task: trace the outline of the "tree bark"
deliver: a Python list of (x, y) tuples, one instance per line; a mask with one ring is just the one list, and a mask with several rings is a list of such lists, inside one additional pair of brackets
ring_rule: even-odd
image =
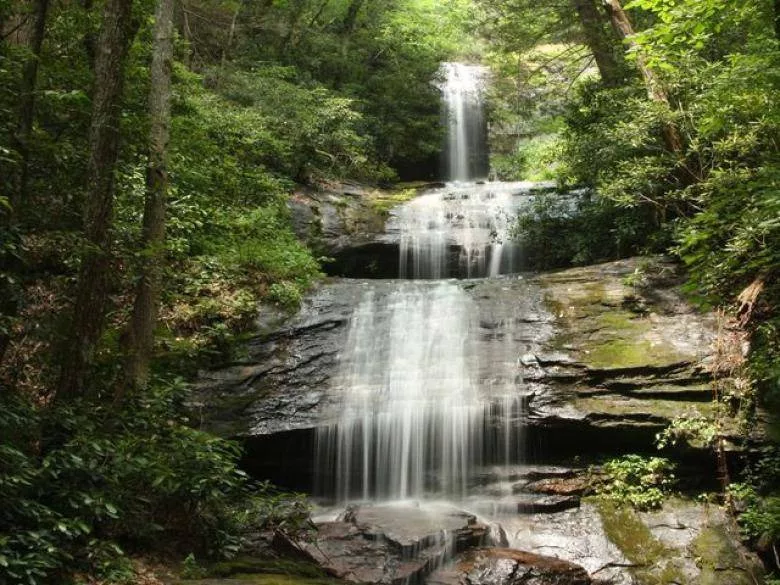
[(359, 13), (364, 3), (364, 0), (352, 0), (348, 8), (341, 25), (341, 36), (342, 40), (341, 45), (341, 51), (343, 56), (346, 57), (349, 47), (351, 36), (355, 30)]
[(298, 26), (305, 10), (305, 2), (299, 1), (295, 3), (287, 23), (288, 30), (281, 43), (280, 49), (280, 53), (283, 54), (291, 47), (296, 46), (296, 38), (298, 34)]
[(60, 377), (57, 388), (57, 399), (66, 399), (83, 393), (87, 373), (93, 359), (95, 348), (104, 329), (105, 314), (110, 282), (111, 266), (111, 233), (115, 186), (115, 168), (119, 151), (120, 133), (119, 129), (125, 65), (132, 36), (132, 0), (108, 0), (105, 6), (101, 29), (96, 46), (94, 86), (92, 100), (92, 115), (89, 136), (89, 156), (87, 178), (88, 193), (84, 211), (84, 227), (86, 248), (82, 255), (70, 333), (62, 358)]
[(227, 40), (223, 48), (221, 60), (221, 67), (224, 68), (227, 62), (228, 54), (234, 38), (237, 20), (241, 7), (240, 1), (237, 5), (232, 17)]
[(125, 389), (143, 389), (148, 383), (150, 364), (163, 274), (166, 202), (168, 188), (167, 151), (170, 134), (170, 122), (171, 76), (173, 53), (173, 18), (174, 0), (158, 0), (155, 17), (155, 21), (149, 102), (151, 123), (149, 140), (150, 148), (146, 177), (146, 196), (143, 223), (143, 236), (141, 262), (135, 300), (126, 342)]
[(11, 203), (15, 214), (26, 199), (29, 171), (30, 142), (34, 118), (34, 103), (40, 57), (45, 33), (46, 18), (50, 0), (35, 0), (31, 31), (29, 39), (29, 48), (30, 54), (23, 66), (20, 88), (20, 96), (19, 119), (15, 135), (15, 143), (21, 159), (18, 171), (18, 179), (16, 187), (13, 191)]
[(193, 54), (194, 53), (192, 32), (191, 30), (189, 18), (189, 6), (187, 1), (183, 0), (180, 5), (181, 6), (182, 20), (182, 33), (185, 44), (184, 63), (188, 69), (192, 70)]
[[(653, 70), (649, 67), (640, 49), (632, 38), (634, 34), (633, 26), (618, 0), (603, 0), (609, 14), (612, 25), (621, 38), (636, 52), (637, 66), (645, 83), (648, 95), (651, 100), (665, 105), (670, 109), (670, 103), (664, 86)], [(677, 127), (671, 123), (664, 123), (662, 130), (665, 147), (672, 153), (681, 154), (683, 150), (683, 142)]]
[(780, 0), (774, 0), (774, 29), (776, 38), (780, 41)]
[(611, 40), (605, 33), (604, 26), (606, 21), (593, 0), (573, 0), (573, 4), (578, 16), (584, 35), (584, 40), (594, 57), (603, 82), (607, 87), (616, 87), (625, 81), (625, 70), (624, 63), (617, 56), (623, 52), (615, 50), (618, 39)]

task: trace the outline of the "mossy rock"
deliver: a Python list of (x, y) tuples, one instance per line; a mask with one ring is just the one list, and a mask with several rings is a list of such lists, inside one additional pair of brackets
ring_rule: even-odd
[(743, 548), (735, 528), (731, 527), (724, 511), (680, 498), (666, 500), (661, 510), (639, 513), (631, 508), (606, 499), (594, 498), (607, 536), (633, 565), (631, 572), (639, 585), (755, 585), (763, 583), (763, 571), (757, 558)]
[(585, 413), (592, 418), (629, 418), (637, 421), (641, 420), (650, 423), (665, 424), (684, 413), (706, 417), (712, 416), (714, 406), (710, 403), (698, 403), (694, 405), (685, 404), (686, 408), (681, 410), (681, 402), (677, 400), (631, 398), (617, 395), (602, 396), (578, 398), (573, 401), (573, 406), (578, 410)]
[(630, 570), (640, 585), (669, 585), (674, 583), (689, 585), (683, 570), (682, 563), (674, 551), (655, 538), (649, 529), (634, 510), (626, 506), (620, 506), (609, 500), (597, 498), (597, 507), (603, 523), (605, 532), (608, 537), (634, 566)]
[(727, 527), (720, 525), (713, 525), (705, 528), (694, 541), (691, 546), (691, 550), (701, 571), (698, 585), (754, 585), (761, 582), (757, 567), (751, 567), (751, 563), (740, 552), (734, 545), (733, 538), (728, 534)]

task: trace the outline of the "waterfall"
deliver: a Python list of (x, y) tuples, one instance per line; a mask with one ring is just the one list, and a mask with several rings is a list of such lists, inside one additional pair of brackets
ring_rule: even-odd
[(458, 63), (446, 63), (442, 65), (444, 77), (442, 91), (448, 130), (446, 148), (446, 177), (452, 181), (467, 181), (486, 177), (488, 169), (487, 154), (487, 135), (483, 104), (483, 95), (486, 70), (481, 66)]
[(475, 313), (470, 300), (458, 287), (447, 282), (425, 287), (403, 285), (384, 302), (369, 293), (356, 311), (344, 353), (343, 369), (344, 385), (349, 390), (343, 405), (343, 412), (335, 433), (338, 494), (345, 499), (357, 491), (364, 499), (373, 496), (393, 499), (423, 496), (427, 473), (435, 474), (441, 490), (447, 493), (465, 492), (465, 479), (476, 458), (480, 405), (468, 363), (471, 328)]
[(511, 228), (519, 210), (529, 199), (528, 193), (532, 183), (520, 183), (453, 184), (418, 197), (396, 211), (388, 222), (388, 229), (399, 233), (400, 263), (400, 277), (410, 279), (471, 278), (493, 277), (518, 271), (520, 258), (519, 251), (512, 240)]
[(457, 284), (450, 281), (401, 283), (387, 295), (382, 296), (370, 288), (354, 314), (344, 351), (340, 383), (345, 393), (338, 419), (332, 424), (320, 429), (318, 459), (335, 470), (335, 484), (325, 489), (344, 501), (355, 497), (389, 499), (420, 498), (427, 494), (464, 497), (476, 467), (486, 462), (506, 462), (517, 450), (518, 431), (506, 422), (510, 418), (517, 418), (520, 407), (520, 397), (485, 400), (476, 377), (476, 338), (478, 313), (473, 301)]
[[(347, 337), (339, 358), (339, 373), (333, 383), (340, 400), (328, 423), (318, 428), (317, 443), (318, 494), (342, 502), (360, 498), (386, 500), (431, 497), (468, 498), (482, 466), (515, 464), (522, 454), (520, 417), (524, 400), (517, 386), (517, 357), (510, 328), (516, 317), (483, 315), (463, 285), (447, 278), (486, 278), (516, 271), (517, 251), (511, 241), (510, 227), (532, 184), (526, 183), (467, 183), (486, 174), (485, 123), (482, 108), (483, 67), (451, 63), (443, 65), (446, 81), (441, 89), (448, 114), (449, 136), (447, 148), (448, 174), (454, 182), (419, 197), (393, 211), (386, 229), (397, 234), (400, 251), (400, 280), (365, 284), (363, 298), (352, 314)], [(495, 363), (480, 363), (479, 345), (488, 337), (507, 340)], [(490, 322), (489, 332), (481, 323)]]

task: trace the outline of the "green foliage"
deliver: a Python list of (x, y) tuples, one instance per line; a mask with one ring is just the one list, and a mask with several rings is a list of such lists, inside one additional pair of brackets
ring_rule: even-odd
[(229, 214), (215, 218), (209, 238), (203, 245), (205, 254), (213, 253), (226, 265), (260, 270), (272, 280), (288, 280), (299, 279), (303, 287), (307, 286), (318, 273), (318, 265), (309, 252), (295, 237), (290, 228), (286, 208), (278, 205), (239, 212), (235, 215)]
[(610, 460), (602, 465), (596, 478), (596, 494), (620, 504), (628, 504), (640, 510), (652, 509), (660, 506), (669, 494), (675, 480), (673, 473), (674, 465), (667, 459), (655, 457), (647, 458), (637, 455), (627, 455), (623, 457)]
[[(239, 549), (242, 528), (249, 523), (274, 528), (287, 521), (287, 530), (295, 531), (306, 508), (300, 500), (281, 495), (267, 485), (253, 486), (237, 465), (240, 452), (237, 445), (190, 428), (180, 412), (185, 388), (181, 382), (155, 385), (146, 395), (131, 397), (118, 408), (105, 401), (87, 401), (40, 410), (14, 395), (3, 395), (0, 425), (0, 496), (5, 504), (0, 512), (0, 571), (4, 582), (36, 584), (66, 581), (75, 570), (113, 581), (132, 576), (123, 551), (189, 550), (208, 557), (231, 555)], [(45, 442), (35, 443), (38, 427), (47, 430)]]
[[(780, 483), (780, 450), (775, 446), (766, 450), (758, 460), (747, 466), (740, 481), (728, 486), (726, 495), (729, 502), (737, 512), (737, 520), (745, 538), (755, 545), (761, 552), (765, 553), (767, 562), (770, 565), (776, 560), (772, 551), (776, 551), (780, 541), (780, 492), (777, 487)], [(769, 579), (766, 583), (771, 583), (775, 580)]]
[(180, 574), (185, 579), (200, 579), (204, 577), (208, 574), (207, 570), (198, 563), (193, 553), (189, 553), (182, 562)]
[(693, 279), (698, 291), (716, 300), (727, 301), (757, 277), (765, 278), (780, 268), (780, 259), (777, 252), (780, 245), (780, 164), (749, 169), (724, 170), (711, 174), (707, 181), (697, 186), (698, 198), (706, 202), (706, 208), (680, 227), (678, 252), (684, 261), (691, 266)]
[(215, 70), (206, 77), (207, 84), (218, 91), (229, 103), (211, 98), (199, 103), (207, 112), (206, 117), (215, 123), (212, 127), (228, 140), (237, 140), (248, 153), (254, 152), (256, 160), (284, 175), (304, 182), (342, 177), (368, 180), (386, 178), (392, 175), (391, 170), (372, 162), (376, 157), (371, 136), (367, 135), (365, 121), (354, 100), (340, 95), (319, 84), (295, 82), (299, 74), (294, 68), (266, 67), (256, 68), (250, 72), (237, 70), (231, 71)]
[(682, 443), (701, 448), (713, 447), (718, 434), (717, 422), (703, 416), (697, 412), (692, 412), (674, 419), (668, 427), (656, 435), (656, 443), (659, 449), (677, 445)]
[(268, 298), (279, 305), (288, 309), (294, 309), (299, 307), (302, 297), (300, 289), (290, 282), (273, 283), (269, 288), (269, 293)]
[(525, 141), (518, 141), (514, 151), (508, 154), (491, 153), (491, 171), (498, 180), (507, 181), (549, 181), (557, 178), (557, 171), (555, 167), (558, 161), (557, 152), (560, 146), (557, 135), (540, 135)]
[(658, 249), (663, 234), (657, 234), (648, 220), (648, 210), (644, 208), (625, 209), (608, 200), (581, 191), (568, 194), (543, 194), (535, 196), (528, 209), (521, 212), (513, 235), (523, 249), (524, 261), (533, 269), (544, 269), (616, 259), (633, 255), (641, 251)]
[(558, 43), (539, 46), (519, 52), (513, 45), (510, 51), (492, 51), (485, 57), (494, 75), (486, 93), (486, 103), (490, 129), (491, 170), (499, 180), (550, 180), (558, 177), (557, 165), (560, 158), (559, 134), (563, 129), (563, 118), (568, 90), (581, 72), (580, 62), (585, 49), (580, 45)]
[(465, 34), (471, 2), (467, 0), (402, 0), (390, 3), (364, 2), (354, 14), (349, 13), (353, 3), (347, 0), (337, 0), (326, 3), (303, 0), (299, 2), (274, 3), (264, 8), (245, 7), (242, 21), (247, 25), (238, 30), (239, 54), (235, 61), (242, 68), (256, 67), (257, 63), (276, 62), (292, 69), (296, 82), (311, 86), (313, 81), (354, 102), (356, 111), (360, 112), (364, 128), (382, 161), (400, 166), (417, 164), (438, 151), (440, 143), (440, 94), (432, 83), (441, 62), (462, 51), (469, 44)]

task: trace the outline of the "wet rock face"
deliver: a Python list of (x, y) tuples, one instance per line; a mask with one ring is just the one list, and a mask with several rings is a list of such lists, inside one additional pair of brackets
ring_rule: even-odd
[(593, 583), (585, 569), (575, 564), (552, 557), (548, 557), (513, 549), (492, 548), (474, 550), (459, 558), (453, 566), (441, 569), (432, 575), (428, 580), (429, 585), (589, 585)]
[[(681, 413), (708, 413), (711, 393), (707, 368), (714, 331), (713, 318), (693, 312), (676, 291), (672, 268), (662, 263), (643, 266), (640, 260), (630, 260), (552, 273), (454, 283), (475, 303), (473, 370), (487, 402), (510, 390), (523, 396), (524, 409), (511, 424), (522, 425), (529, 459), (539, 454), (558, 464), (565, 456), (653, 449), (653, 436)], [(450, 507), (433, 513), (419, 506), (357, 506), (336, 518), (324, 519), (314, 543), (299, 543), (309, 557), (335, 577), (352, 582), (391, 584), (490, 585), (608, 583), (618, 585), (657, 583), (748, 585), (759, 574), (721, 510), (694, 503), (669, 503), (657, 512), (612, 511), (587, 498), (580, 499), (588, 487), (581, 470), (538, 464), (513, 470), (504, 464), (499, 472), (489, 467), (470, 478), (469, 497), (458, 505), (477, 515), (496, 518), (489, 526), (474, 515)], [(393, 282), (333, 280), (324, 284), (307, 299), (301, 312), (290, 320), (272, 319), (260, 324), (243, 360), (203, 374), (191, 402), (206, 425), (223, 434), (247, 439), (249, 469), (286, 486), (309, 491), (314, 484), (315, 429), (337, 418), (344, 384), (339, 374), (339, 354), (344, 346), (352, 313), (367, 289), (380, 299), (391, 292)], [(489, 540), (515, 550), (481, 549)]]
[(371, 204), (391, 195), (378, 191), (373, 191), (360, 184), (335, 184), (330, 189), (321, 191), (309, 190), (296, 192), (287, 205), (290, 209), (293, 228), (298, 237), (314, 248), (326, 253), (335, 253), (378, 240), (384, 230), (385, 216), (379, 207)]
[[(628, 260), (534, 276), (456, 282), (475, 303), (477, 328), (474, 364), (481, 390), (489, 401), (491, 394), (511, 392), (524, 396), (527, 407), (522, 422), (527, 428), (526, 442), (545, 454), (581, 454), (583, 446), (599, 451), (651, 449), (654, 435), (680, 414), (709, 413), (711, 394), (706, 366), (714, 333), (713, 317), (694, 312), (676, 292), (674, 279), (657, 279), (639, 287), (629, 285), (644, 261)], [(203, 373), (191, 401), (199, 419), (212, 430), (230, 436), (261, 438), (275, 433), (311, 429), (328, 422), (338, 410), (341, 384), (338, 378), (339, 350), (343, 348), (352, 312), (368, 289), (379, 298), (392, 292), (393, 281), (333, 281), (325, 283), (306, 300), (300, 313), (286, 322), (271, 324), (247, 344), (245, 358), (221, 369)], [(673, 267), (660, 263), (641, 270), (672, 274)]]
[(298, 548), (330, 575), (349, 582), (391, 585), (405, 585), (424, 582), (433, 585), (589, 585), (593, 582), (584, 568), (572, 562), (529, 552), (504, 548), (483, 548), (493, 540), (501, 544), (504, 537), (493, 528), (479, 522), (474, 516), (447, 505), (428, 504), (423, 505), (409, 504), (363, 505), (350, 507), (338, 520), (319, 523), (315, 542), (298, 543)]
[(298, 543), (297, 547), (330, 575), (349, 582), (396, 585), (422, 582), (428, 575), (459, 552), (488, 543), (490, 528), (479, 523), (474, 516), (446, 505), (421, 507), (414, 504), (389, 504), (373, 506), (352, 506), (338, 520), (319, 523), (315, 541)]
[(595, 581), (612, 585), (635, 585), (635, 581), (630, 572), (632, 564), (617, 545), (611, 541), (606, 532), (597, 508), (591, 503), (586, 501), (579, 507), (555, 513), (540, 513), (502, 518), (502, 525), (508, 536), (509, 546), (531, 552), (538, 555), (554, 557), (582, 566)]
[[(396, 291), (397, 285), (391, 281), (334, 280), (324, 284), (306, 300), (299, 314), (266, 333), (259, 334), (247, 344), (245, 358), (221, 369), (202, 373), (191, 399), (191, 406), (205, 426), (225, 436), (255, 437), (293, 430), (310, 429), (327, 423), (339, 414), (339, 398), (346, 382), (339, 378), (339, 351), (343, 349), (352, 312), (367, 291), (371, 291), (378, 303)], [(509, 389), (525, 392), (516, 367), (516, 348), (533, 349), (552, 334), (550, 318), (543, 308), (540, 289), (526, 280), (508, 280), (464, 282), (458, 284), (474, 301), (480, 316), (476, 317), (474, 368), (475, 376), (488, 395)]]

